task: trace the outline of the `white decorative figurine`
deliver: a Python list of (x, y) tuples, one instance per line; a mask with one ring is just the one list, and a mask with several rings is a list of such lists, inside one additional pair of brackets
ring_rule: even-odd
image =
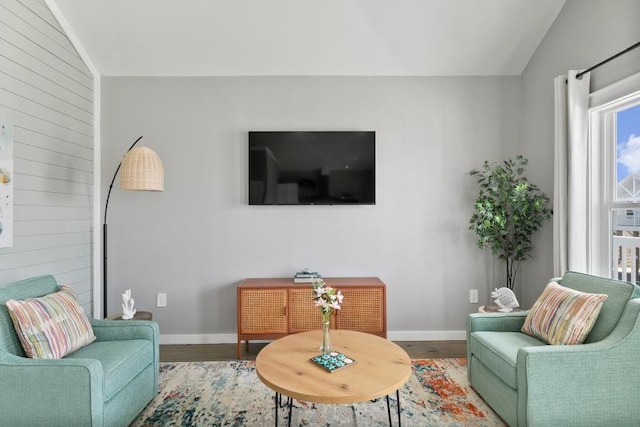
[(515, 295), (512, 290), (506, 287), (496, 288), (495, 291), (491, 292), (491, 296), (494, 300), (495, 304), (500, 307), (498, 311), (503, 312), (511, 312), (514, 308), (518, 308), (519, 304), (517, 300)]
[(127, 289), (123, 295), (122, 293), (123, 302), (122, 307), (123, 313), (121, 318), (127, 320), (133, 318), (136, 312), (134, 308), (134, 300), (131, 296), (131, 290)]

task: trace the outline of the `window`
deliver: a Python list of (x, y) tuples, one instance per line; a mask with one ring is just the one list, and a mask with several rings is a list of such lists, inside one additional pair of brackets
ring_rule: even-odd
[(640, 90), (631, 94), (599, 106), (592, 107), (590, 117), (591, 124), (590, 141), (590, 179), (591, 207), (590, 218), (592, 241), (591, 264), (595, 273), (640, 284), (640, 94)]
[(615, 162), (615, 188), (611, 212), (612, 258), (612, 276), (618, 279), (640, 284), (640, 272), (638, 260), (640, 255), (640, 208), (638, 204), (640, 200), (640, 100), (637, 100), (638, 104), (615, 112), (615, 139), (616, 143)]

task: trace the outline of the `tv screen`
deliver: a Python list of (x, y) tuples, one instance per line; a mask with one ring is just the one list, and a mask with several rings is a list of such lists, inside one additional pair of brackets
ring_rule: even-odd
[(314, 131), (250, 131), (248, 136), (249, 148), (249, 205), (300, 205), (375, 204), (375, 131), (338, 131), (334, 132)]

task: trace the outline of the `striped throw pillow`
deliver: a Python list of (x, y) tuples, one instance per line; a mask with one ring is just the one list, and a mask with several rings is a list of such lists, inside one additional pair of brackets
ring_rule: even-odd
[(533, 336), (553, 345), (570, 345), (583, 343), (596, 322), (602, 306), (608, 296), (604, 294), (595, 294), (585, 293), (569, 288), (564, 287), (555, 282), (550, 282), (544, 290), (529, 312), (521, 329), (525, 333)]
[(77, 298), (69, 286), (63, 285), (59, 291), (39, 298), (29, 298), (25, 300), (7, 300), (6, 305), (26, 355), (31, 358), (52, 359), (58, 359), (94, 341), (96, 338), (88, 318), (80, 306)]

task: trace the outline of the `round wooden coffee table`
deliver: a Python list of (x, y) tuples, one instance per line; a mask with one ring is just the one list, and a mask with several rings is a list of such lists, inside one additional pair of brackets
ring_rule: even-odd
[(320, 354), (321, 331), (312, 331), (286, 336), (271, 343), (262, 349), (256, 358), (256, 372), (261, 381), (275, 392), (275, 422), (277, 427), (279, 399), (280, 395), (289, 396), (289, 426), (291, 422), (292, 398), (302, 401), (335, 404), (357, 403), (386, 396), (389, 421), (391, 425), (391, 414), (389, 404), (389, 394), (395, 391), (398, 404), (398, 423), (401, 424), (399, 390), (409, 378), (411, 374), (411, 362), (406, 352), (396, 344), (383, 338), (371, 334), (346, 330), (331, 330), (331, 340), (335, 351), (342, 353), (353, 359), (357, 363), (334, 372), (328, 372), (321, 367), (313, 363), (310, 359)]

